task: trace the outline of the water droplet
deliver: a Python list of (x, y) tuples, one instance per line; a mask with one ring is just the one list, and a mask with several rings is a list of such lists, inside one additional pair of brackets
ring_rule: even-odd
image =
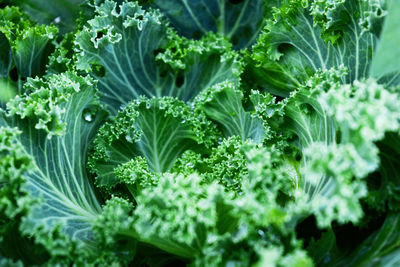
[(207, 238), (207, 242), (210, 244), (215, 243), (213, 242), (217, 241), (217, 236), (215, 235), (209, 235)]
[(183, 124), (187, 121), (185, 119), (182, 119), (181, 123)]
[(195, 166), (193, 164), (189, 162), (189, 163), (186, 164), (186, 167), (192, 168)]
[(93, 118), (91, 113), (85, 113), (84, 116), (84, 120), (88, 122), (90, 122), (94, 119)]
[(133, 143), (134, 141), (134, 137), (130, 134), (129, 134), (125, 136), (125, 138), (129, 143)]
[(262, 237), (266, 236), (265, 235), (264, 230), (263, 232), (260, 228), (260, 230), (258, 230), (258, 234)]
[(55, 18), (54, 21), (55, 24), (59, 24), (61, 22), (61, 18), (59, 16)]
[(123, 104), (120, 106), (120, 110), (122, 110), (126, 108), (126, 106), (127, 105)]

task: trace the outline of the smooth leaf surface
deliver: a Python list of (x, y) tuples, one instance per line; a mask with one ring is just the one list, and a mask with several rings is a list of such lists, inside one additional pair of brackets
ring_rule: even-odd
[(385, 21), (379, 41), (374, 54), (374, 59), (372, 62), (370, 72), (373, 77), (378, 78), (387, 75), (391, 74), (397, 77), (400, 71), (399, 65), (396, 59), (400, 59), (400, 49), (398, 48), (400, 44), (400, 22), (398, 19), (400, 15), (400, 1), (396, 0), (389, 1), (388, 15)]
[(177, 1), (171, 0), (155, 0), (151, 6), (160, 9), (170, 20), (173, 26), (177, 29), (179, 33), (189, 38), (197, 38), (211, 31), (219, 34), (228, 38), (236, 49), (246, 48), (254, 43), (265, 22), (264, 17), (267, 12), (267, 5), (272, 5), (266, 1), (258, 0), (230, 1), (226, 0), (219, 1), (215, 0), (201, 0), (193, 1), (181, 0)]

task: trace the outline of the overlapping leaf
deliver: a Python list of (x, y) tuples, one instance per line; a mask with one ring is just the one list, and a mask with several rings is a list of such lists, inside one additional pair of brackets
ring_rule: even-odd
[[(20, 229), (27, 234), (31, 234), (40, 242), (51, 250), (57, 248), (53, 253), (67, 256), (72, 251), (71, 242), (76, 242), (76, 245), (82, 249), (89, 245), (94, 246), (90, 222), (102, 210), (87, 176), (84, 163), (87, 155), (88, 145), (104, 116), (100, 108), (93, 81), (70, 73), (52, 76), (47, 80), (29, 80), (28, 84), (35, 90), (31, 95), (22, 96), (17, 106), (10, 105), (7, 114), (3, 112), (0, 119), (1, 127), (18, 127), (21, 132), (14, 137), (15, 149), (19, 148), (31, 161), (29, 170), (11, 169), (25, 181), (22, 190), (28, 194), (30, 199), (37, 199), (38, 202), (29, 207), (28, 213), (24, 218)], [(58, 117), (50, 122), (46, 130), (38, 126), (39, 119), (36, 112)], [(62, 123), (64, 127), (62, 131), (54, 131), (53, 126), (57, 128), (57, 123)], [(60, 231), (60, 240), (54, 240), (52, 234), (57, 235)], [(91, 254), (89, 250), (83, 254)], [(34, 95), (40, 91), (40, 95)], [(55, 132), (53, 136), (49, 133)]]
[(185, 101), (191, 100), (201, 91), (217, 83), (227, 80), (237, 80), (240, 65), (237, 61), (236, 54), (230, 51), (228, 43), (212, 36), (199, 41), (191, 41), (178, 37), (168, 25), (168, 21), (155, 11), (144, 11), (134, 2), (124, 3), (120, 6), (113, 2), (107, 1), (96, 9), (98, 14), (77, 36), (76, 41), (80, 49), (77, 67), (93, 74), (99, 81), (99, 89), (102, 93), (102, 101), (107, 104), (109, 110), (115, 113), (121, 105), (126, 105), (129, 101), (142, 95), (149, 97), (156, 96), (173, 96)]

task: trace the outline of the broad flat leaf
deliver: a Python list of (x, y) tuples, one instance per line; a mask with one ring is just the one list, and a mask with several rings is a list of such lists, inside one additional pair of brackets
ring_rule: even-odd
[(0, 108), (4, 108), (6, 103), (12, 98), (15, 96), (17, 91), (16, 88), (17, 87), (15, 82), (8, 78), (0, 78)]
[(389, 210), (400, 211), (400, 172), (398, 167), (400, 163), (400, 139), (398, 133), (386, 133), (384, 140), (377, 143), (379, 150), (380, 162), (380, 166), (379, 170), (368, 178), (370, 184), (368, 197), (365, 199), (368, 204), (378, 210), (383, 211)]
[(400, 20), (398, 19), (400, 16), (400, 0), (391, 0), (389, 3), (388, 12), (377, 47), (374, 53), (374, 58), (372, 62), (370, 72), (373, 77), (378, 78), (391, 74), (395, 76), (390, 79), (394, 79), (400, 75), (400, 68), (399, 64), (400, 54)]
[(400, 214), (391, 211), (387, 216), (382, 226), (371, 235), (363, 242), (349, 255), (340, 260), (334, 261), (327, 266), (365, 266), (369, 267), (378, 266), (396, 266), (400, 261), (397, 254), (400, 248), (400, 238), (398, 230), (400, 226)]
[(41, 24), (48, 24), (53, 23), (59, 27), (61, 33), (69, 32), (73, 30), (75, 25), (76, 25), (76, 21), (79, 17), (81, 12), (85, 14), (89, 12), (89, 8), (84, 5), (88, 1), (84, 0), (57, 0), (49, 1), (45, 4), (40, 0), (16, 0), (14, 4), (17, 5), (25, 12), (34, 20)]
[(3, 78), (8, 77), (11, 66), (11, 61), (12, 63), (11, 56), (11, 51), (8, 39), (6, 37), (1, 31), (0, 33), (0, 78)]
[[(236, 55), (230, 52), (225, 41), (214, 38), (208, 38), (209, 41), (188, 41), (177, 37), (166, 21), (158, 12), (142, 10), (135, 2), (124, 3), (119, 6), (114, 2), (107, 1), (96, 10), (98, 15), (77, 35), (76, 42), (81, 51), (78, 60), (77, 67), (88, 71), (99, 80), (99, 89), (102, 94), (102, 100), (115, 115), (121, 105), (125, 105), (130, 101), (142, 95), (149, 97), (156, 96), (173, 96), (185, 101), (189, 101), (202, 90), (225, 80), (237, 80), (240, 64), (236, 62)], [(168, 54), (175, 53), (176, 57)], [(161, 53), (167, 49), (166, 54)]]
[(241, 1), (227, 0), (197, 0), (193, 1), (187, 0), (154, 0), (151, 6), (160, 9), (162, 13), (166, 14), (173, 26), (177, 29), (179, 33), (188, 38), (197, 38), (208, 33), (210, 31), (217, 33), (228, 38), (236, 49), (246, 48), (254, 43), (265, 22), (264, 17), (267, 10), (267, 5), (272, 5), (266, 1), (260, 0), (245, 0)]
[(1, 255), (7, 255), (7, 257), (14, 259), (18, 259), (21, 263), (20, 267), (24, 266), (41, 265), (48, 261), (49, 256), (45, 249), (40, 244), (35, 244), (33, 239), (22, 235), (19, 231), (18, 227), (20, 222), (17, 220), (12, 220), (6, 223), (2, 221), (0, 225), (0, 230), (2, 239), (0, 243), (0, 266), (19, 266), (15, 264), (8, 265), (1, 262)]
[[(104, 116), (100, 110), (95, 88), (91, 79), (78, 77), (73, 74), (67, 73), (49, 77), (49, 81), (33, 80), (27, 82), (36, 85), (41, 85), (36, 90), (42, 90), (43, 100), (56, 103), (56, 106), (46, 105), (46, 102), (42, 102), (42, 113), (50, 113), (59, 112), (59, 118), (65, 125), (64, 131), (51, 136), (45, 129), (37, 129), (37, 119), (34, 113), (25, 112), (31, 107), (32, 102), (40, 103), (40, 99), (31, 98), (28, 94), (17, 107), (10, 106), (10, 111), (18, 115), (10, 117), (1, 113), (0, 122), (1, 127), (18, 127), (22, 132), (17, 138), (18, 144), (22, 146), (25, 152), (32, 160), (32, 168), (23, 175), (27, 182), (24, 189), (31, 199), (40, 200), (30, 208), (28, 214), (23, 220), (22, 231), (34, 236), (51, 250), (52, 243), (52, 236), (48, 234), (62, 226), (61, 232), (68, 239), (78, 243), (78, 245), (87, 244), (93, 241), (90, 222), (102, 211), (86, 174), (85, 163), (88, 147), (92, 138)], [(57, 93), (63, 97), (56, 98)], [(55, 254), (60, 252), (54, 251)]]

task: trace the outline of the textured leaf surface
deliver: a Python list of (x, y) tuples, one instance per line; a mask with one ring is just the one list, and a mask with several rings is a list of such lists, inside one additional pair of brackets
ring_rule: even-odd
[[(277, 10), (274, 16), (274, 20), (269, 22), (254, 48), (253, 57), (262, 67), (255, 70), (259, 79), (282, 90), (280, 94), (285, 96), (290, 91), (302, 84), (319, 69), (325, 70), (342, 65), (348, 69), (348, 74), (343, 77), (343, 82), (350, 82), (368, 77), (368, 71), (372, 56), (377, 40), (377, 36), (362, 25), (363, 19), (367, 19), (368, 11), (373, 8), (366, 1), (358, 0), (356, 1), (347, 1), (338, 8), (333, 10), (328, 19), (332, 20), (329, 34), (322, 34), (323, 28), (318, 25), (314, 25), (315, 21), (309, 8), (305, 8), (299, 3), (293, 1), (289, 4), (285, 1), (281, 8)], [(356, 18), (353, 14), (359, 14), (360, 18)], [(265, 85), (260, 85), (265, 88)]]
[(136, 156), (140, 156), (146, 159), (150, 171), (157, 173), (166, 172), (171, 168), (177, 158), (188, 148), (194, 148), (213, 136), (206, 136), (206, 127), (210, 125), (203, 115), (195, 116), (187, 105), (182, 102), (172, 98), (166, 97), (164, 98), (141, 99), (133, 102), (129, 105), (117, 115), (114, 122), (105, 124), (101, 129), (98, 136), (95, 141), (95, 151), (93, 159), (93, 166), (98, 175), (98, 181), (100, 185), (112, 185), (116, 183), (114, 176), (114, 169), (120, 164), (125, 163)]
[[(88, 146), (103, 116), (102, 112), (95, 114), (99, 109), (99, 104), (95, 93), (94, 84), (83, 78), (77, 77), (73, 74), (61, 74), (49, 78), (48, 84), (58, 83), (59, 87), (47, 87), (47, 91), (60, 90), (67, 97), (57, 102), (57, 106), (64, 111), (60, 118), (66, 125), (65, 131), (58, 136), (51, 136), (44, 130), (35, 128), (35, 119), (28, 116), (17, 116), (9, 117), (3, 113), (0, 122), (2, 126), (18, 127), (22, 132), (18, 137), (18, 142), (32, 161), (32, 168), (23, 175), (26, 180), (25, 190), (32, 199), (39, 199), (38, 203), (31, 207), (27, 216), (24, 220), (22, 227), (23, 231), (41, 237), (41, 233), (55, 231), (57, 227), (62, 226), (62, 232), (72, 240), (86, 243), (92, 241), (90, 226), (90, 221), (94, 219), (101, 209), (86, 174), (85, 163)], [(49, 242), (52, 236), (48, 236), (50, 239), (42, 241)], [(42, 106), (44, 113), (47, 106)], [(43, 81), (45, 87), (47, 82)]]
[(17, 7), (7, 7), (0, 10), (0, 16), (3, 18), (0, 21), (0, 30), (8, 39), (10, 45), (14, 63), (17, 68), (20, 75), (25, 78), (41, 74), (44, 72), (46, 61), (46, 57), (48, 54), (48, 45), (50, 45), (50, 41), (54, 39), (58, 33), (58, 29), (54, 26), (40, 25), (36, 25), (23, 13)]
[(199, 109), (205, 112), (208, 117), (218, 123), (223, 127), (225, 135), (227, 137), (235, 135), (239, 136), (244, 142), (246, 139), (250, 139), (256, 142), (263, 142), (265, 131), (262, 120), (252, 115), (244, 109), (242, 102), (243, 98), (243, 93), (235, 87), (235, 84), (228, 82), (216, 85), (198, 96), (196, 100), (196, 104)]
[[(221, 54), (230, 48), (224, 46), (224, 42), (216, 40), (194, 42), (182, 40), (168, 27), (168, 23), (157, 11), (144, 11), (134, 2), (124, 3), (119, 7), (120, 13), (116, 8), (116, 3), (107, 1), (97, 9), (97, 15), (78, 35), (76, 41), (81, 50), (77, 66), (90, 72), (99, 80), (99, 89), (103, 94), (102, 100), (114, 114), (121, 105), (125, 105), (130, 101), (142, 95), (149, 97), (156, 96), (173, 96), (185, 101), (189, 101), (199, 92), (219, 82), (229, 79), (237, 79), (237, 72), (240, 67), (232, 54)], [(169, 56), (158, 54), (170, 45), (175, 46), (170, 42), (177, 42), (176, 47), (166, 51), (174, 50), (178, 54), (184, 54), (183, 58), (178, 63), (173, 56), (171, 62), (165, 62)]]

